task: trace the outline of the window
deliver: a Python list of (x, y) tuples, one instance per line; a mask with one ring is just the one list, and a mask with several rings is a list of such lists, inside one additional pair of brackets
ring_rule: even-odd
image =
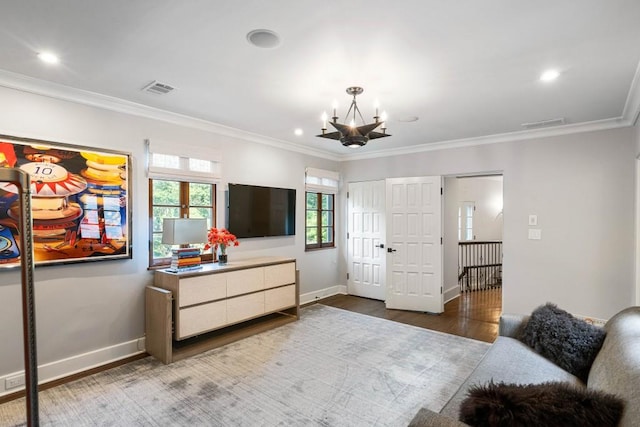
[[(193, 146), (186, 150), (182, 144), (147, 140), (148, 154), (150, 238), (149, 266), (169, 265), (172, 247), (162, 244), (163, 218), (207, 218), (208, 227), (215, 227), (216, 200), (216, 183), (220, 178), (221, 163), (219, 154), (214, 150)], [(210, 251), (202, 254), (202, 259), (209, 262), (214, 258)], [(184, 154), (188, 150), (188, 157)]]
[[(169, 265), (172, 247), (162, 244), (163, 218), (207, 218), (208, 228), (215, 226), (215, 185), (211, 184), (155, 179), (149, 181), (151, 225), (150, 233), (151, 237), (150, 266)], [(209, 262), (213, 259), (212, 252), (202, 253), (202, 259)]]
[(306, 204), (305, 202), (305, 250), (331, 247), (335, 247), (335, 195), (337, 192), (339, 184), (339, 174), (336, 172), (311, 168), (307, 168), (305, 172)]
[(306, 192), (306, 228), (305, 232), (306, 240), (305, 249), (314, 249), (326, 247), (334, 247), (335, 228), (334, 215), (334, 195), (321, 193)]
[(473, 229), (473, 217), (475, 209), (475, 202), (463, 202), (458, 211), (458, 241), (470, 241), (474, 240)]

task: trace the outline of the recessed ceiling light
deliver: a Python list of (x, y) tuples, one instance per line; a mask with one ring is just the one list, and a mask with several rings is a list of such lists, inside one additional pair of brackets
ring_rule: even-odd
[(554, 80), (558, 78), (560, 74), (560, 72), (556, 70), (551, 69), (546, 71), (540, 76), (540, 80), (545, 82), (549, 82)]
[(274, 48), (280, 45), (280, 38), (277, 33), (271, 30), (263, 29), (257, 29), (252, 31), (247, 34), (247, 40), (253, 45), (260, 48)]
[(54, 54), (50, 52), (42, 52), (38, 54), (38, 58), (42, 61), (49, 64), (55, 64), (59, 63), (59, 57)]
[(301, 128), (297, 128), (294, 130), (294, 134), (297, 136), (302, 136), (304, 132), (303, 131)]

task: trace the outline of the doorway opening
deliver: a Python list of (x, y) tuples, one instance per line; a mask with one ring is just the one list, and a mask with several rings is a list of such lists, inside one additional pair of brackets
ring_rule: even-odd
[[(349, 183), (347, 197), (347, 295), (339, 295), (324, 299), (322, 303), (461, 336), (493, 342), (497, 336), (498, 321), (502, 306), (501, 287), (484, 285), (486, 277), (501, 281), (501, 268), (483, 271), (478, 268), (467, 268), (472, 290), (462, 292), (458, 279), (458, 252), (461, 241), (472, 243), (481, 239), (502, 240), (502, 175), (493, 176), (455, 177), (434, 177), (439, 185), (422, 181), (429, 178), (403, 178), (375, 181)], [(434, 310), (389, 306), (389, 294), (401, 290), (408, 301), (416, 300), (419, 293), (439, 296), (439, 310)], [(492, 234), (487, 238), (486, 203), (495, 211), (490, 223), (499, 223), (499, 235)], [(439, 265), (440, 277), (436, 277), (427, 270), (416, 273), (407, 268), (406, 275), (402, 267), (417, 265)], [(499, 187), (487, 197), (476, 191), (467, 191), (468, 187), (484, 186)], [(437, 215), (425, 210), (434, 196), (438, 202)], [(435, 237), (430, 241), (416, 241), (416, 237)], [(486, 263), (487, 255), (482, 255), (482, 262)], [(439, 259), (432, 256), (438, 250)], [(421, 283), (414, 277), (425, 278)], [(437, 288), (430, 283), (437, 283)]]
[[(500, 174), (459, 176), (444, 177), (444, 263), (445, 303), (458, 299), (456, 306), (460, 312), (460, 316), (482, 316), (487, 319), (495, 317), (496, 326), (502, 307), (502, 271), (503, 253), (502, 249), (503, 231), (503, 176)], [(492, 317), (486, 313), (493, 313)]]

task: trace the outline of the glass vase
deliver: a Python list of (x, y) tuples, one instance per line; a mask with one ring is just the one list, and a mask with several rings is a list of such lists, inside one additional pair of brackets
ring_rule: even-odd
[(219, 265), (226, 265), (227, 263), (227, 254), (223, 253), (222, 253), (218, 255), (218, 261)]

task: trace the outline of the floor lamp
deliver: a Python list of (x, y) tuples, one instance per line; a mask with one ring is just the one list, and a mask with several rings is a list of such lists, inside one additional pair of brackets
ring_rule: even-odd
[(36, 351), (37, 346), (36, 342), (35, 311), (33, 283), (33, 272), (34, 266), (33, 251), (31, 207), (30, 176), (20, 169), (6, 168), (0, 168), (0, 182), (6, 182), (14, 184), (18, 189), (20, 212), (18, 223), (21, 253), (20, 257), (22, 286), (22, 309), (25, 375), (27, 421), (27, 426), (39, 426), (37, 358)]

